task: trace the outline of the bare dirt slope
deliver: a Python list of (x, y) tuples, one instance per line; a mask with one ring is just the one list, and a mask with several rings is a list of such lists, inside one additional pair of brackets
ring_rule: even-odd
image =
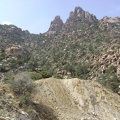
[(38, 104), (42, 104), (50, 108), (55, 112), (52, 113), (56, 116), (58, 120), (120, 120), (120, 97), (116, 94), (115, 94), (101, 86), (100, 84), (94, 81), (85, 80), (81, 80), (76, 78), (72, 79), (63, 79), (63, 80), (52, 78), (48, 78), (50, 79), (45, 79), (36, 81), (37, 88), (33, 97), (34, 102)]

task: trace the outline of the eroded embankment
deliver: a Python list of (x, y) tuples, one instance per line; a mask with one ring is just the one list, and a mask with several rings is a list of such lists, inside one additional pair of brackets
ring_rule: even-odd
[[(45, 79), (36, 81), (36, 83), (37, 87), (35, 92), (33, 95), (33, 102), (39, 105), (43, 104), (42, 105), (46, 106), (46, 111), (47, 109), (47, 107), (51, 109), (52, 113), (51, 115), (57, 116), (56, 117), (55, 119), (64, 120), (82, 120), (86, 119), (95, 120), (119, 120), (120, 118), (120, 97), (116, 94), (112, 93), (111, 91), (106, 89), (98, 83), (94, 81), (87, 80), (81, 80), (76, 78), (74, 79), (63, 79), (61, 80), (53, 78), (48, 78), (50, 79)], [(43, 113), (38, 113), (41, 114)]]

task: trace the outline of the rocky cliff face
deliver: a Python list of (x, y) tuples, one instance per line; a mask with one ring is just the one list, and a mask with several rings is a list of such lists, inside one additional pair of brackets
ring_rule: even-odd
[(107, 23), (115, 23), (120, 22), (120, 17), (113, 17), (115, 18), (105, 16), (105, 17), (102, 18), (104, 19), (100, 20)]
[(96, 17), (97, 16), (93, 16), (95, 15), (88, 13), (90, 12), (85, 11), (81, 8), (80, 7), (76, 7), (74, 11), (70, 12), (70, 14), (68, 18), (65, 23), (65, 25), (63, 22), (60, 17), (61, 16), (56, 16), (54, 20), (51, 22), (50, 27), (47, 33), (51, 34), (52, 32), (52, 34), (57, 32), (58, 30), (60, 33), (61, 28), (62, 30), (62, 31), (66, 32), (71, 27), (75, 28), (76, 25), (78, 29), (79, 25), (80, 26), (84, 25), (86, 22), (91, 22), (89, 23), (96, 22), (98, 21)]
[(80, 7), (76, 7), (74, 11), (70, 12), (70, 14), (64, 25), (62, 30), (65, 32), (69, 32), (72, 31), (70, 32), (77, 30), (84, 30), (89, 27), (90, 24), (98, 22), (97, 18), (95, 17), (97, 16), (93, 16), (95, 15), (88, 13), (90, 12), (85, 11), (81, 8)]
[(88, 20), (86, 21), (93, 22), (97, 20), (97, 18), (96, 17), (88, 12), (84, 11), (82, 8), (78, 7), (76, 7), (75, 10), (70, 13), (69, 17), (66, 22), (66, 24), (70, 22), (74, 22), (78, 20), (79, 21)]
[(60, 31), (63, 25), (63, 21), (61, 20), (60, 16), (56, 16), (54, 20), (51, 22), (50, 27), (48, 31), (49, 34), (58, 32), (59, 31)]
[(115, 18), (104, 16), (106, 17), (104, 17), (99, 21), (100, 25), (100, 29), (103, 30), (110, 30), (112, 32), (116, 32), (114, 33), (118, 32), (119, 33), (118, 29), (119, 31), (120, 29), (119, 24), (120, 26), (120, 17), (113, 17)]

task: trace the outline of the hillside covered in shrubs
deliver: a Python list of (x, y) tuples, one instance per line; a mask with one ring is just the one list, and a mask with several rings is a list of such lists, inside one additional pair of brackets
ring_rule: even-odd
[(0, 25), (0, 74), (6, 78), (6, 75), (11, 73), (15, 75), (21, 72), (30, 72), (32, 79), (39, 79), (48, 77), (53, 76), (59, 78), (80, 78), (86, 80), (96, 80), (102, 84), (116, 92), (118, 92), (118, 87), (120, 83), (120, 45), (120, 17), (111, 18), (106, 16), (99, 20), (93, 15), (79, 7), (76, 7), (74, 11), (70, 12), (69, 16), (65, 23), (61, 20), (60, 16), (56, 16), (54, 20), (51, 22), (50, 27), (47, 32), (38, 34), (32, 34), (28, 32), (30, 31), (25, 31), (13, 25)]

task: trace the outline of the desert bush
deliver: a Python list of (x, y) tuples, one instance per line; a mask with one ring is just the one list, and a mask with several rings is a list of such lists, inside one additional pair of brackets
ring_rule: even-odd
[(108, 72), (110, 73), (106, 73), (102, 75), (98, 78), (98, 82), (102, 83), (101, 84), (115, 92), (119, 92), (117, 91), (118, 89), (119, 84), (120, 86), (120, 77), (119, 77), (114, 73)]
[(30, 76), (32, 80), (39, 80), (39, 79), (52, 77), (52, 73), (50, 72), (44, 71), (40, 71), (42, 72), (32, 72), (31, 71)]
[(9, 72), (4, 73), (4, 82), (6, 83), (10, 83), (14, 81), (14, 73), (11, 71), (7, 71)]
[(46, 71), (42, 71), (41, 74), (42, 74), (42, 78), (47, 78), (52, 77), (52, 73)]
[(17, 75), (11, 85), (12, 88), (14, 93), (17, 95), (21, 95), (26, 93), (27, 92), (32, 93), (33, 89), (34, 89), (34, 85), (32, 81), (29, 76), (30, 75), (22, 75), (24, 76), (20, 75)]
[(82, 79), (86, 79), (88, 76), (89, 70), (88, 70), (90, 63), (84, 62), (82, 62), (78, 64), (76, 68), (76, 76)]
[(8, 62), (10, 62), (10, 68), (13, 69), (17, 67), (18, 65), (18, 60), (14, 59), (12, 59)]
[(37, 59), (33, 58), (31, 58), (27, 65), (27, 68), (31, 71), (35, 71), (35, 67), (36, 69), (38, 67), (38, 63)]
[(42, 74), (40, 73), (32, 72), (31, 75), (31, 79), (36, 80), (42, 79)]
[(54, 76), (53, 74), (54, 78), (61, 79), (63, 79), (63, 76), (58, 74), (54, 74)]
[(28, 104), (31, 100), (31, 98), (30, 98), (33, 91), (34, 91), (35, 87), (35, 85), (30, 78), (28, 74), (22, 74), (15, 76), (15, 78), (13, 82), (11, 83), (11, 87), (15, 95), (19, 97), (21, 103), (24, 104)]
[(4, 59), (6, 56), (4, 49), (0, 49), (0, 60)]

